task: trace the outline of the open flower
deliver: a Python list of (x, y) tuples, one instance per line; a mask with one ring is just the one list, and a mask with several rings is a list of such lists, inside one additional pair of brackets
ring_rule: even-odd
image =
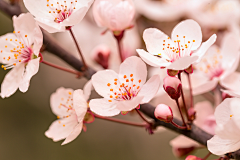
[(214, 114), (216, 119), (217, 124), (214, 137), (207, 141), (207, 146), (209, 151), (214, 154), (217, 155), (222, 155), (228, 153), (233, 152), (239, 149), (240, 149), (240, 123), (239, 125), (240, 117), (240, 109), (239, 105), (240, 103), (240, 99), (238, 98), (227, 98), (218, 106), (217, 107)]
[(120, 69), (119, 74), (111, 70), (98, 71), (97, 73), (92, 76), (92, 82), (95, 89), (97, 93), (104, 97), (99, 99), (92, 99), (89, 104), (91, 110), (96, 113), (103, 116), (114, 116), (118, 114), (122, 111), (124, 112), (133, 110), (135, 108), (140, 104), (147, 103), (152, 99), (157, 92), (159, 88), (160, 84), (160, 79), (158, 75), (156, 75), (151, 78), (146, 82), (147, 72), (146, 64), (139, 58), (134, 56), (128, 58), (120, 65)]
[(74, 91), (73, 89), (66, 89), (62, 87), (57, 90), (56, 92), (51, 95), (50, 102), (51, 108), (54, 114), (57, 116), (58, 120), (54, 121), (49, 128), (45, 133), (45, 135), (49, 138), (53, 139), (54, 142), (64, 139), (66, 140), (61, 144), (63, 145), (68, 143), (74, 140), (81, 132), (82, 128), (86, 129), (85, 123), (89, 123), (93, 122), (94, 118), (94, 116), (89, 112), (87, 112), (88, 105), (87, 101), (89, 98), (91, 91), (92, 85), (90, 80), (85, 86), (83, 90), (79, 89)]
[(132, 0), (123, 0), (125, 1), (119, 0), (96, 0), (93, 6), (93, 12), (94, 18), (98, 26), (105, 27), (113, 31), (122, 31), (128, 28), (132, 25), (132, 21), (134, 17), (135, 13), (135, 9)]
[[(211, 46), (203, 58), (198, 64), (194, 66), (195, 69), (192, 75), (191, 74), (192, 82), (193, 94), (195, 95), (204, 93), (209, 91), (215, 88), (219, 82), (224, 88), (228, 89), (237, 89), (238, 87), (237, 83), (239, 83), (240, 78), (240, 74), (235, 72), (239, 63), (239, 59), (240, 53), (239, 55), (240, 42), (238, 37), (234, 34), (229, 34), (224, 37), (220, 49), (216, 46)], [(184, 85), (183, 86), (188, 88), (188, 84)]]
[(61, 1), (63, 0), (40, 0), (42, 1), (36, 0), (24, 0), (25, 7), (27, 8), (30, 13), (34, 15), (36, 20), (41, 27), (46, 30), (50, 33), (58, 32), (62, 32), (66, 30), (66, 27), (70, 27), (74, 25), (79, 23), (83, 18), (91, 5), (93, 1), (94, 0), (67, 0)]
[(8, 72), (3, 81), (1, 85), (1, 97), (3, 98), (8, 97), (15, 93), (18, 88), (22, 92), (26, 92), (29, 87), (30, 80), (38, 71), (40, 58), (38, 57), (40, 49), (42, 45), (43, 41), (43, 36), (41, 31), (39, 27), (34, 19), (30, 13), (25, 14), (21, 14), (19, 17), (13, 16), (14, 31), (13, 33), (9, 33), (0, 37), (0, 53), (1, 63), (3, 63), (2, 68), (5, 70), (13, 68)]
[(183, 70), (187, 68), (192, 64), (199, 62), (202, 58), (207, 50), (216, 40), (216, 34), (212, 35), (208, 40), (201, 45), (202, 41), (202, 34), (201, 29), (197, 22), (190, 20), (186, 20), (181, 22), (173, 29), (171, 39), (166, 35), (158, 29), (152, 28), (146, 29), (143, 34), (143, 38), (145, 42), (148, 52), (141, 49), (136, 49), (141, 58), (147, 63), (152, 66), (157, 67), (165, 68), (175, 70)]

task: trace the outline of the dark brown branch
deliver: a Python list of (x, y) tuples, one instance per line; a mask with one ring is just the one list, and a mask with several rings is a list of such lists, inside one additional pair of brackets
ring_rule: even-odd
[[(156, 119), (154, 115), (154, 109), (156, 108), (149, 104), (145, 104), (141, 105), (140, 110), (146, 115), (151, 118), (155, 120), (155, 126), (163, 126), (167, 128), (180, 134), (182, 134), (206, 146), (207, 142), (207, 141), (213, 136), (205, 132), (193, 124), (191, 130), (185, 130), (179, 129), (172, 125), (173, 124), (163, 122)], [(50, 52), (52, 53), (67, 63), (74, 68), (79, 71), (82, 71), (83, 64), (80, 60), (76, 58), (72, 55), (66, 50), (49, 34), (44, 31), (43, 33), (44, 35), (44, 41), (45, 49)], [(21, 14), (20, 6), (16, 5), (11, 5), (6, 2), (2, 0), (0, 0), (0, 10), (6, 14), (12, 17), (13, 15), (17, 15)], [(90, 77), (96, 72), (90, 68), (89, 68), (87, 72), (86, 71), (84, 76), (88, 79), (92, 78)], [(240, 151), (237, 151), (233, 153), (228, 157), (240, 160)], [(181, 121), (176, 119), (173, 120), (176, 124), (181, 125)]]

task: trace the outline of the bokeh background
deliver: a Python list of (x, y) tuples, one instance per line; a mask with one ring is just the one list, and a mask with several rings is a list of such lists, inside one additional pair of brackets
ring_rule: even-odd
[[(78, 89), (83, 87), (87, 80), (83, 78), (78, 79), (71, 75), (42, 64), (41, 63), (39, 71), (31, 80), (31, 85), (27, 93), (22, 93), (18, 91), (10, 98), (0, 99), (0, 160), (73, 160), (77, 159), (86, 160), (108, 160), (112, 159), (117, 160), (174, 160), (178, 159), (173, 154), (169, 141), (176, 137), (178, 134), (168, 130), (161, 129), (151, 136), (143, 129), (124, 125), (97, 119), (92, 123), (87, 125), (87, 132), (82, 132), (78, 138), (69, 144), (61, 147), (61, 142), (54, 142), (46, 137), (44, 133), (52, 122), (56, 119), (50, 108), (49, 100), (50, 96), (59, 87)], [(96, 70), (101, 68), (91, 60), (91, 50), (99, 44), (107, 42), (113, 49), (111, 57), (110, 67), (117, 70), (119, 63), (118, 56), (115, 49), (116, 45), (111, 33), (108, 33), (99, 39), (101, 31), (105, 29), (96, 27), (90, 12), (82, 23), (72, 29), (78, 34), (79, 43), (83, 48), (85, 56), (89, 58), (87, 60)], [(133, 33), (126, 33), (135, 39), (126, 40), (130, 51), (134, 52), (131, 47), (144, 47), (141, 38), (143, 30), (148, 27), (157, 27), (169, 35), (173, 27), (182, 20), (187, 18), (185, 15), (174, 20), (165, 22), (158, 22), (150, 19), (142, 15), (138, 15), (136, 19), (136, 26)], [(70, 49), (70, 52), (77, 56), (76, 50), (68, 33), (53, 34), (65, 48)], [(0, 35), (13, 31), (12, 22), (11, 18), (0, 11)], [(218, 28), (212, 27), (203, 29), (205, 39), (209, 38), (209, 35), (216, 32), (220, 35), (226, 30), (226, 26)], [(44, 59), (62, 66), (69, 67), (64, 62), (48, 52), (43, 52)], [(129, 114), (125, 116), (120, 115), (115, 117), (140, 122), (142, 121), (134, 114)], [(202, 157), (208, 153), (207, 148), (203, 148), (196, 151), (195, 155)], [(1, 70), (0, 73), (0, 83), (8, 71)], [(130, 34), (139, 35), (138, 40)], [(90, 24), (94, 26), (93, 28), (85, 27)], [(91, 31), (97, 34), (95, 36), (90, 35)], [(94, 91), (92, 97), (98, 96)], [(89, 33), (89, 35), (80, 35), (84, 33)], [(128, 43), (130, 40), (134, 45)]]

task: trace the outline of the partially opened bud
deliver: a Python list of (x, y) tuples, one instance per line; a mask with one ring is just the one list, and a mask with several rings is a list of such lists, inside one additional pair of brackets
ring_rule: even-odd
[(193, 155), (188, 155), (190, 156), (187, 156), (185, 160), (202, 160), (202, 159)]
[(155, 109), (154, 114), (156, 118), (167, 123), (171, 122), (173, 120), (173, 116), (172, 109), (168, 106), (164, 104), (159, 104)]
[(175, 100), (179, 98), (181, 94), (181, 89), (182, 85), (180, 80), (179, 79), (175, 77), (168, 76), (164, 78), (164, 84), (163, 86), (168, 95), (173, 99), (175, 99)]
[(133, 18), (134, 18), (135, 12), (134, 4), (133, 4), (132, 0), (123, 0), (125, 1), (119, 0), (96, 0), (93, 6), (93, 15), (96, 22), (100, 27), (106, 27), (112, 31), (120, 31), (120, 32), (130, 27), (131, 27)]
[(98, 46), (93, 49), (92, 56), (93, 60), (103, 67), (104, 69), (108, 69), (109, 65), (109, 59), (111, 52), (110, 48), (105, 45), (100, 45)]

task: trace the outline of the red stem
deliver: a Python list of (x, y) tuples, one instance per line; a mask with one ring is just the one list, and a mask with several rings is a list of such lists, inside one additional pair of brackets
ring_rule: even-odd
[(149, 124), (151, 127), (152, 123), (147, 120), (140, 112), (138, 109), (135, 109), (137, 113), (138, 113), (142, 120)]
[(77, 75), (79, 78), (82, 74), (82, 73), (77, 71), (65, 68), (51, 63), (47, 62), (43, 60), (42, 59), (42, 63), (43, 63), (50, 66), (60, 70), (64, 71)]
[(188, 80), (190, 92), (190, 102), (191, 100), (190, 104), (191, 102), (191, 106), (193, 109), (193, 95), (191, 82), (190, 75), (191, 74), (187, 73)]
[(71, 28), (69, 30), (72, 37), (74, 41), (78, 51), (83, 63), (84, 67), (83, 71), (84, 69), (85, 71), (88, 67), (87, 66), (84, 58), (79, 45), (75, 37)]
[[(183, 91), (182, 86), (181, 89), (181, 94), (184, 107), (184, 111), (185, 110), (188, 121), (191, 121), (189, 115), (188, 116), (188, 111), (186, 105)], [(178, 73), (178, 77), (181, 82), (181, 73)]]
[(182, 112), (179, 104), (178, 99), (176, 99), (176, 103), (178, 107), (183, 123), (183, 126), (187, 126), (186, 125)]
[(205, 160), (213, 153), (210, 152), (201, 160)]
[(139, 127), (146, 127), (147, 125), (146, 124), (142, 124), (131, 122), (126, 121), (118, 119), (114, 119), (106, 117), (101, 116), (94, 114), (95, 117), (98, 118), (105, 120), (114, 122), (128, 125)]
[(122, 47), (121, 39), (117, 39), (117, 41), (118, 49), (121, 61), (122, 63), (124, 60)]
[(176, 127), (180, 129), (187, 129), (187, 127), (185, 126), (180, 126), (174, 122), (172, 120), (171, 123), (172, 124)]

